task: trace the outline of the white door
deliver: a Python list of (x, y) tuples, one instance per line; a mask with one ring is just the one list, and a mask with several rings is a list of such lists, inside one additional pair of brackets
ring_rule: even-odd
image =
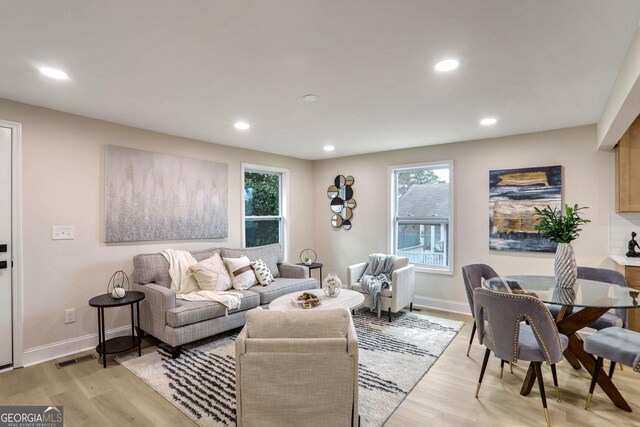
[(13, 343), (12, 336), (12, 258), (12, 222), (11, 218), (12, 206), (12, 196), (11, 192), (12, 184), (12, 129), (0, 126), (0, 368), (12, 364)]

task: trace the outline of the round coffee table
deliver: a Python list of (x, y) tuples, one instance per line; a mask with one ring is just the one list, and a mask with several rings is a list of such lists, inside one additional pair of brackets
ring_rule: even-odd
[(306, 310), (301, 307), (293, 304), (291, 300), (306, 292), (312, 293), (320, 299), (321, 303), (319, 306), (307, 310), (331, 309), (344, 308), (349, 310), (353, 310), (359, 307), (364, 301), (364, 295), (358, 292), (346, 289), (342, 289), (340, 293), (337, 297), (329, 297), (325, 295), (322, 289), (314, 289), (307, 291), (300, 291), (284, 295), (272, 301), (269, 305), (270, 310), (278, 311), (299, 310)]

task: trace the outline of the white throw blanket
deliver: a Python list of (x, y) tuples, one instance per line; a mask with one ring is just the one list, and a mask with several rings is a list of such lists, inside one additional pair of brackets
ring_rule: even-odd
[(189, 267), (197, 263), (195, 259), (188, 251), (167, 249), (161, 253), (165, 257), (169, 263), (169, 274), (171, 278), (171, 290), (175, 291), (178, 295), (200, 290), (194, 277), (186, 274)]
[(171, 289), (176, 292), (176, 298), (189, 301), (214, 301), (223, 304), (226, 308), (226, 313), (230, 309), (234, 309), (239, 308), (243, 294), (237, 291), (222, 291), (200, 290), (196, 281), (192, 274), (186, 274), (190, 266), (198, 263), (188, 251), (167, 249), (161, 253), (166, 258), (169, 263), (169, 274), (171, 278)]

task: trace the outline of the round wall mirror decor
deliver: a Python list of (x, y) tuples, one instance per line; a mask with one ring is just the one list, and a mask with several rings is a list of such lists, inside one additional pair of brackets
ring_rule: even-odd
[(358, 205), (353, 197), (353, 186), (355, 179), (350, 175), (346, 177), (342, 174), (335, 177), (333, 185), (330, 185), (327, 190), (327, 196), (331, 199), (330, 208), (333, 214), (331, 221), (332, 226), (336, 229), (342, 228), (346, 230), (351, 229), (351, 222), (353, 215), (353, 209)]

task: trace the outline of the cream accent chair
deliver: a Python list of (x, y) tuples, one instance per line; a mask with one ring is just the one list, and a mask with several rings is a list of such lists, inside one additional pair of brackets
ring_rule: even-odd
[[(382, 290), (380, 294), (380, 299), (381, 311), (387, 311), (389, 322), (391, 322), (391, 312), (396, 313), (408, 305), (412, 312), (412, 305), (415, 295), (415, 266), (409, 263), (409, 259), (405, 257), (396, 257), (392, 269), (392, 280), (391, 287)], [(359, 282), (366, 270), (369, 263), (363, 262), (348, 267), (347, 282), (348, 288), (361, 293), (365, 294), (365, 300), (362, 307), (369, 307), (370, 302), (369, 296), (364, 290)]]
[(346, 309), (273, 311), (255, 309), (247, 312), (245, 325), (236, 341), (236, 414), (238, 427), (271, 426), (343, 426), (358, 426), (358, 342), (355, 329), (349, 313)]

